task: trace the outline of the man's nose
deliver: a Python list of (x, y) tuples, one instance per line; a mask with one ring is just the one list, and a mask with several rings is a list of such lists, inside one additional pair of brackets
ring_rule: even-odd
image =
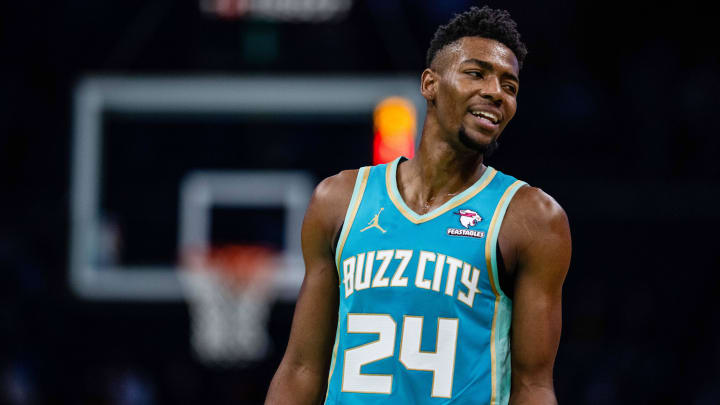
[(494, 104), (499, 105), (502, 101), (501, 94), (502, 88), (499, 79), (494, 75), (489, 77), (485, 80), (481, 89), (481, 96), (487, 100), (491, 101)]

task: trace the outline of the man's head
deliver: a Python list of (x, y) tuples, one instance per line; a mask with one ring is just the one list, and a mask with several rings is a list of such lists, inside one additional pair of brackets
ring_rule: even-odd
[(431, 69), (432, 63), (439, 51), (463, 37), (479, 37), (496, 40), (510, 49), (516, 55), (520, 69), (527, 54), (526, 45), (521, 41), (520, 34), (517, 30), (517, 25), (506, 10), (495, 10), (485, 6), (481, 8), (473, 7), (463, 13), (457, 15), (446, 24), (438, 27), (431, 41), (426, 57), (426, 67)]
[(429, 114), (434, 115), (442, 133), (449, 134), (448, 141), (460, 143), (466, 147), (488, 155), (497, 145), (497, 138), (515, 113), (517, 92), (519, 88), (519, 71), (527, 52), (514, 23), (507, 11), (473, 7), (469, 10), (456, 16), (446, 25), (439, 27), (430, 44), (427, 54), (427, 68), (422, 75), (422, 92), (429, 104)]

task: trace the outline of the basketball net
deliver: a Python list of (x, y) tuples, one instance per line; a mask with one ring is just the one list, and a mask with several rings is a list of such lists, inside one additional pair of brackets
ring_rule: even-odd
[(241, 366), (248, 362), (259, 360), (265, 356), (269, 347), (269, 337), (267, 333), (267, 324), (273, 292), (272, 283), (279, 262), (278, 255), (274, 250), (259, 245), (227, 245), (223, 246), (184, 252), (181, 278), (188, 302), (191, 325), (191, 343), (196, 354), (201, 361), (209, 365), (220, 366)]

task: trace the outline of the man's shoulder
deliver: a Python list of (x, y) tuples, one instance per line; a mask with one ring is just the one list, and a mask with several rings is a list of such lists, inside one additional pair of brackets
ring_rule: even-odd
[(500, 242), (503, 253), (509, 256), (503, 258), (508, 266), (514, 268), (521, 263), (527, 263), (533, 260), (552, 261), (569, 255), (571, 243), (570, 229), (568, 219), (564, 210), (556, 200), (540, 188), (525, 185), (519, 188), (511, 201), (500, 230)]
[(569, 225), (566, 213), (559, 203), (551, 196), (540, 188), (528, 185), (524, 185), (517, 190), (508, 207), (501, 230), (502, 236), (512, 242), (516, 246), (531, 243), (533, 239), (544, 236), (552, 232), (560, 232)]
[(328, 230), (329, 234), (332, 235), (336, 233), (343, 221), (348, 207), (349, 206), (359, 169), (354, 169), (350, 170), (344, 170), (332, 176), (326, 178), (317, 185), (313, 193), (308, 209), (308, 213), (315, 225), (319, 225)]
[(349, 204), (359, 171), (359, 169), (351, 169), (349, 170), (344, 170), (332, 176), (327, 177), (319, 183), (315, 189), (313, 196), (314, 201), (322, 205), (332, 206), (333, 205), (345, 205)]
[(563, 219), (567, 220), (567, 215), (561, 205), (551, 196), (540, 188), (526, 185), (519, 188), (512, 200), (508, 209), (508, 215), (514, 217), (535, 222), (539, 224), (552, 222)]

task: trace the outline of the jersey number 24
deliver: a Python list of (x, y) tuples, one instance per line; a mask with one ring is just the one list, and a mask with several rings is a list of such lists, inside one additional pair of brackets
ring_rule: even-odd
[[(348, 314), (347, 323), (347, 333), (378, 334), (378, 340), (345, 350), (341, 390), (344, 392), (390, 394), (392, 392), (393, 376), (380, 374), (360, 374), (361, 366), (393, 356), (396, 336), (396, 323), (390, 314)], [(432, 387), (429, 394), (433, 397), (451, 398), (458, 329), (458, 318), (438, 318), (436, 352), (421, 351), (420, 346), (422, 337), (423, 317), (405, 315), (403, 321), (399, 360), (407, 369), (433, 372)]]

